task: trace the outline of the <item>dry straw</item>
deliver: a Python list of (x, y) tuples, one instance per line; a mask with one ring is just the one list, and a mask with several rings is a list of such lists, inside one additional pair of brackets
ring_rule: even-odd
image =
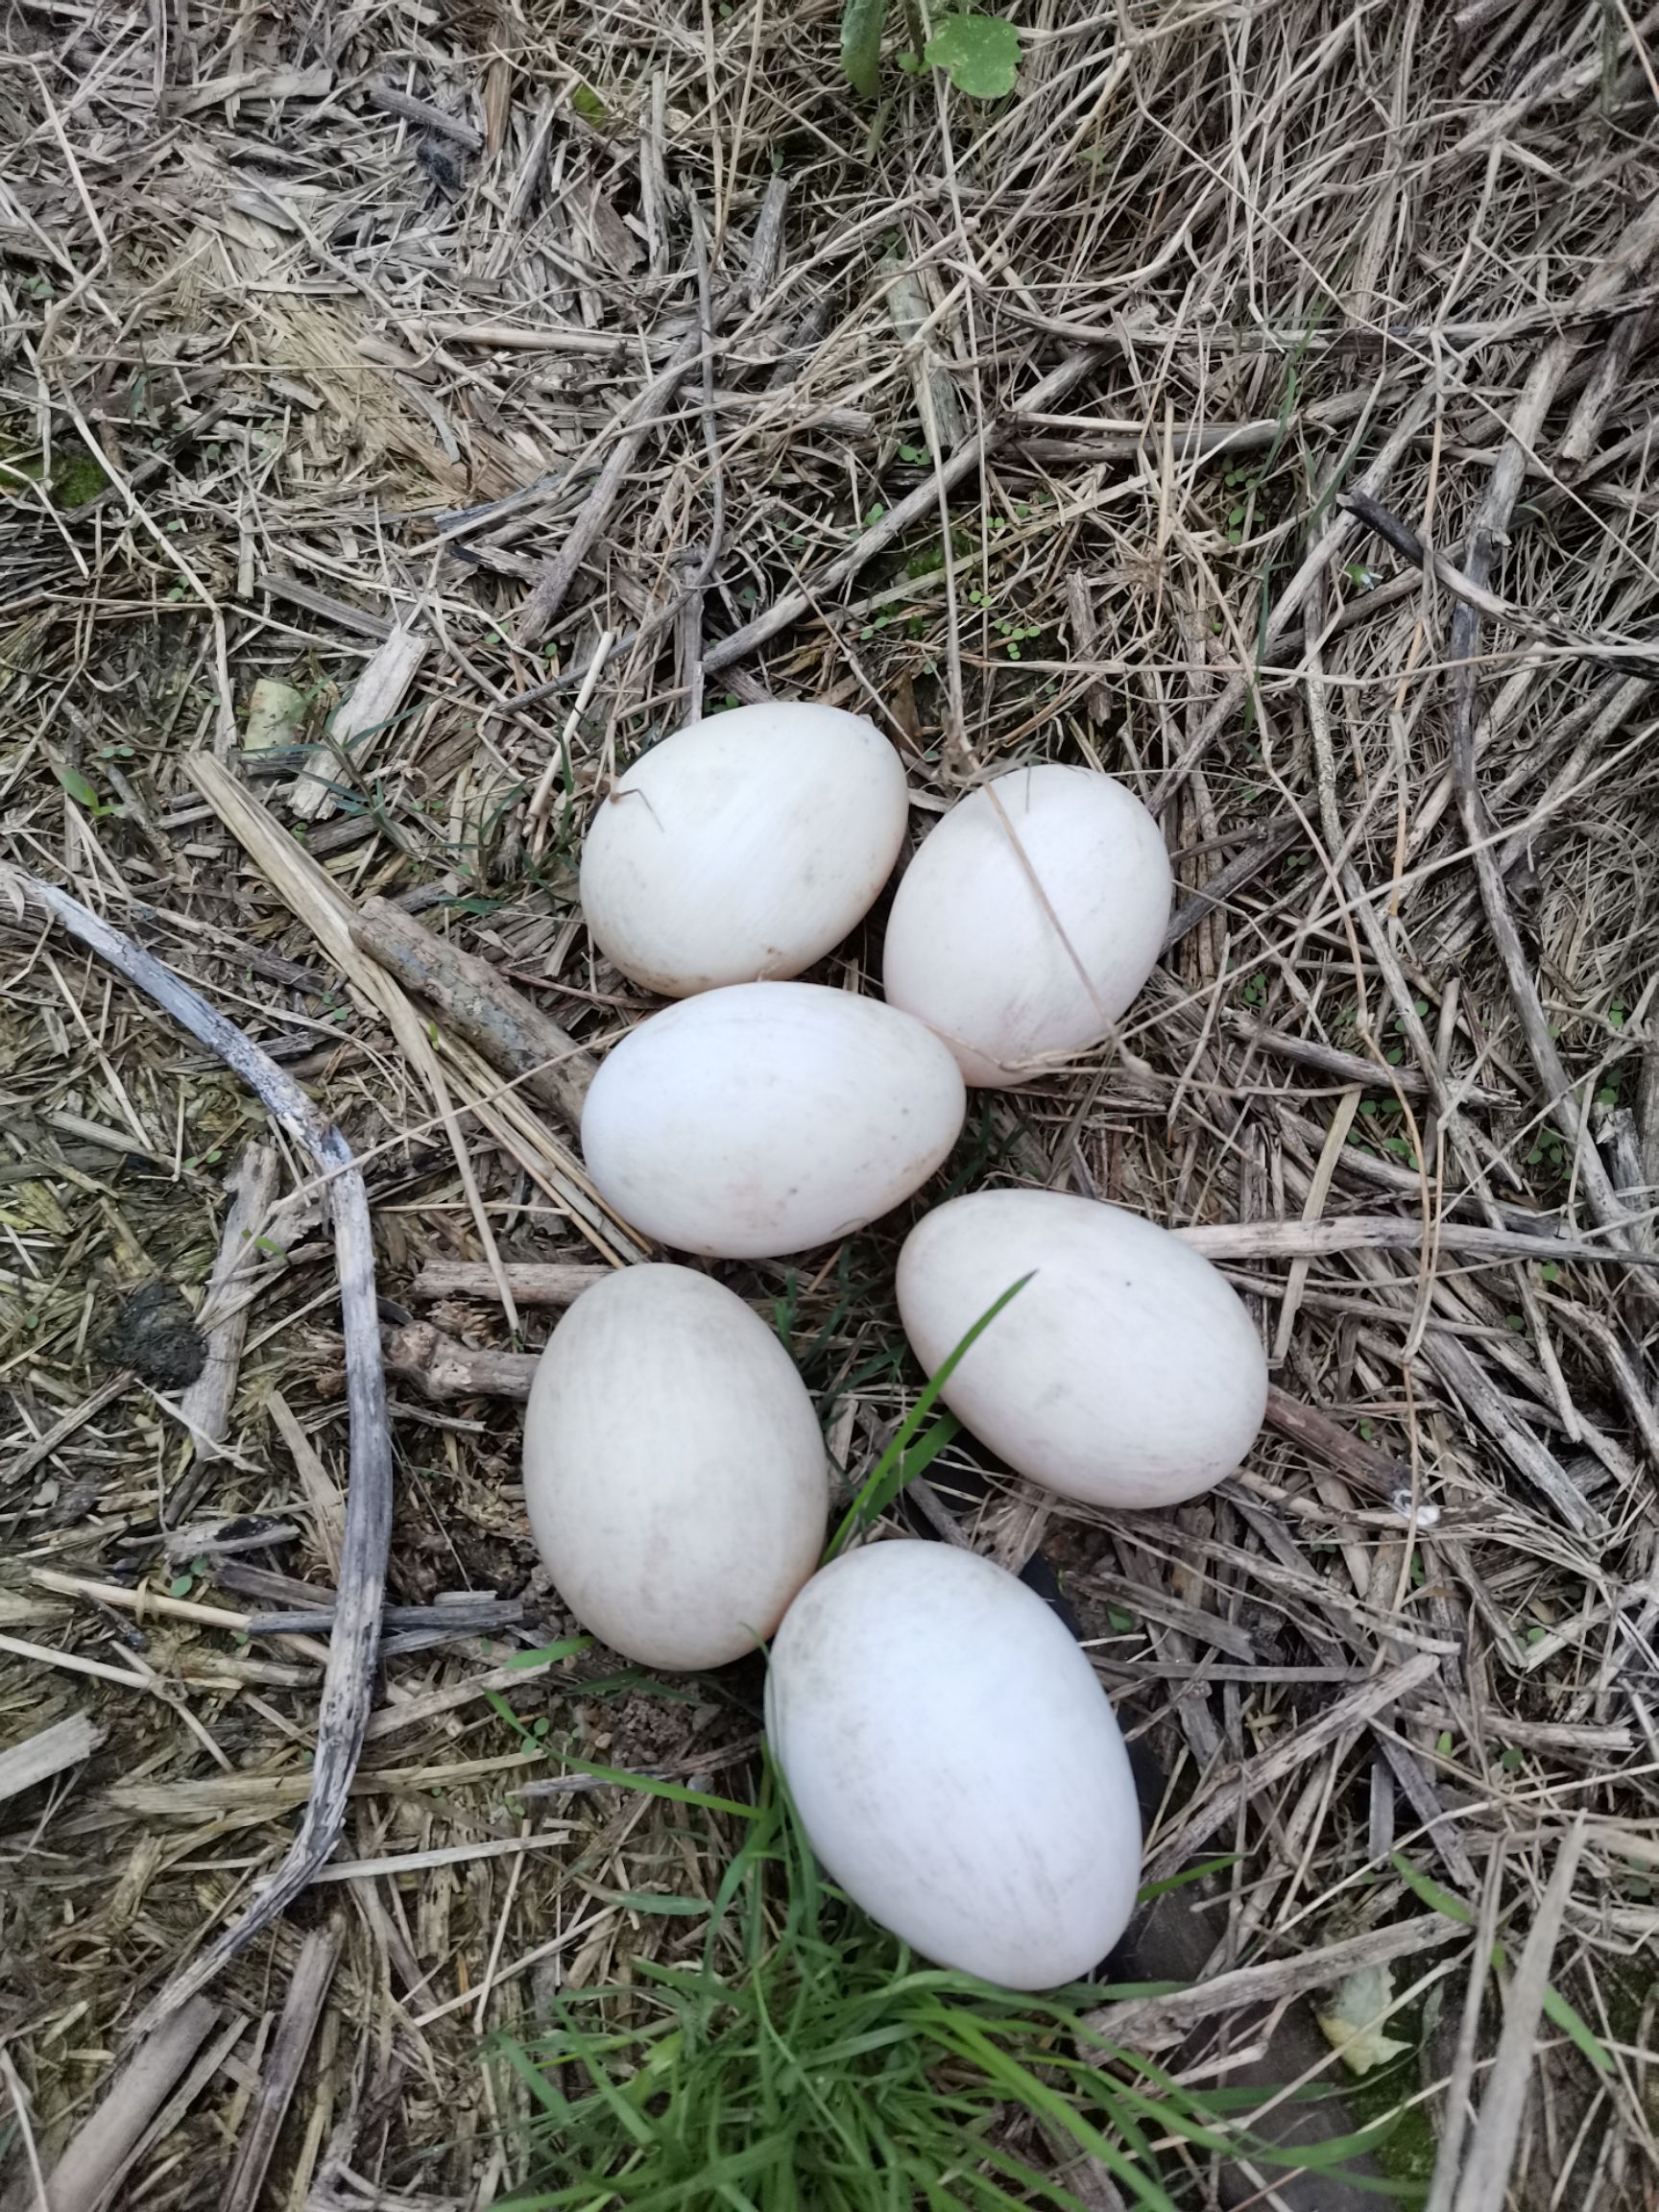
[[(1040, 1180), (1146, 1210), (1220, 1257), (1279, 1356), (1272, 1425), (1239, 1479), (1172, 1515), (1111, 1517), (1044, 1500), (947, 1449), (916, 1494), (932, 1523), (1012, 1566), (1046, 1558), (1164, 1784), (1152, 1863), (1199, 1845), (1226, 1863), (1148, 1935), (1141, 1964), (1196, 1989), (1115, 2021), (1162, 2043), (1190, 2085), (1332, 2078), (1310, 1981), (1383, 1971), (1405, 2057), (1359, 2103), (1407, 2112), (1396, 2147), (1446, 2209), (1639, 2202), (1655, 2185), (1648, 2059), (1659, 1834), (1652, 1222), (1659, 1169), (1652, 469), (1659, 11), (1556, 0), (1023, 1), (1018, 88), (982, 106), (896, 60), (917, 25), (896, 6), (878, 105), (848, 93), (825, 0), (351, 10), (13, 0), (0, 43), (0, 852), (178, 973), (298, 1085), (363, 1168), (373, 1224), (396, 1488), (384, 1640), (356, 1768), (325, 1761), (340, 1876), (240, 1949), (233, 1938), (311, 1801), (323, 1645), (358, 1511), (326, 1175), (210, 1055), (35, 907), (0, 926), (0, 2139), (14, 2203), (82, 2203), (481, 2206), (525, 2178), (523, 2080), (480, 2068), (479, 2031), (527, 2033), (551, 1995), (696, 1957), (701, 1924), (637, 1901), (713, 1896), (750, 1781), (755, 1682), (658, 1692), (579, 1647), (535, 1576), (517, 1502), (514, 1393), (560, 1302), (641, 1249), (588, 1189), (565, 1117), (590, 1062), (647, 1008), (587, 947), (572, 898), (583, 824), (621, 766), (690, 709), (776, 691), (869, 712), (901, 751), (925, 820), (998, 766), (1040, 757), (1105, 766), (1159, 808), (1182, 887), (1166, 962), (1113, 1051), (976, 1108), (964, 1172)], [(914, 1396), (889, 1295), (897, 1222), (805, 1265), (732, 1274), (790, 1334), (850, 1487), (869, 1475)], [(157, 1279), (198, 1305), (212, 1361), (200, 1384), (110, 1321)], [(1170, 2185), (1238, 2202), (1265, 2180), (1190, 2142), (1168, 2152)], [(131, 2054), (133, 2023), (215, 1961), (210, 1986)], [(869, 988), (880, 918), (823, 973)], [(553, 1783), (564, 1818), (549, 1838), (516, 1792)], [(658, 1776), (668, 1797), (619, 1791), (590, 1769)], [(1280, 2189), (1334, 2212), (1337, 2182)]]

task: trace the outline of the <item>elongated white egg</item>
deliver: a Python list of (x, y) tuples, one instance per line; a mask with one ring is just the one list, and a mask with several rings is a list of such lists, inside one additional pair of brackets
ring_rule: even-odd
[(885, 940), (884, 989), (888, 1001), (920, 1017), (949, 1041), (972, 1085), (1007, 1085), (1029, 1079), (1047, 1063), (1099, 1042), (1127, 1008), (1157, 962), (1169, 916), (1173, 877), (1158, 825), (1126, 786), (1100, 773), (1071, 766), (1043, 763), (997, 778), (953, 805), (924, 840), (895, 894)]
[(897, 1271), (898, 1301), (906, 1335), (930, 1376), (1010, 1285), (1031, 1278), (968, 1351), (941, 1392), (951, 1411), (1012, 1468), (1064, 1496), (1109, 1507), (1158, 1507), (1192, 1497), (1230, 1474), (1245, 1456), (1264, 1416), (1268, 1377), (1262, 1343), (1240, 1300), (1216, 1269), (1167, 1231), (1127, 1211), (1077, 1196), (1039, 1190), (998, 1190), (956, 1197), (924, 1216), (902, 1247)]
[(819, 704), (762, 702), (720, 713), (662, 740), (626, 771), (591, 821), (581, 862), (580, 900), (593, 941), (621, 972), (666, 997), (684, 997), (721, 985), (798, 974), (834, 947), (867, 912), (892, 870), (904, 831), (908, 801), (903, 769), (887, 739), (865, 718)]
[(558, 1325), (538, 1365), (525, 1419), (524, 1481), (527, 1512), (538, 1548), (563, 1599), (580, 1622), (613, 1649), (645, 1665), (680, 1670), (714, 1667), (736, 1658), (769, 1635), (822, 1553), (828, 1506), (827, 1456), (811, 1400), (779, 1337), (735, 1294), (704, 1275), (671, 1264), (641, 1264), (622, 1270), (581, 1294)]
[(1112, 1708), (1086, 1656), (1044, 1600), (1008, 1572), (971, 1551), (925, 1542), (893, 1540), (842, 1556), (812, 1578), (790, 1606), (772, 1647), (765, 1699), (767, 1734), (813, 1848), (831, 1876), (875, 1918), (929, 1960), (1011, 1988), (1046, 1989), (1091, 1974), (1125, 1930), (1140, 1882), (1141, 1824), (1129, 1762)]
[(949, 1050), (923, 1023), (878, 1001), (810, 984), (767, 981), (702, 994), (648, 1018), (611, 1051), (589, 1091), (582, 1118), (582, 1143), (589, 1174), (603, 1199), (639, 1231), (676, 1250), (733, 1258), (778, 1257), (836, 1239), (884, 1214), (922, 1185), (945, 1160), (962, 1127), (966, 1100), (962, 1078)]

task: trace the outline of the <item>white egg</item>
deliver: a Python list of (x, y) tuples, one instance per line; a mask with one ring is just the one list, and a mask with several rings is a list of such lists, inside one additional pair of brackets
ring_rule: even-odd
[(821, 705), (765, 702), (723, 712), (666, 738), (627, 770), (594, 816), (586, 838), (579, 881), (582, 906), (594, 942), (619, 970), (656, 992), (677, 998), (725, 984), (798, 974), (833, 948), (868, 911), (891, 873), (905, 830), (907, 797), (903, 768), (888, 740), (865, 718)]
[(790, 1607), (772, 1646), (765, 1699), (767, 1734), (809, 1839), (828, 1871), (866, 1911), (929, 1960), (1014, 1989), (1047, 1989), (1092, 1973), (1123, 1932), (1134, 1907), (1140, 1874), (1141, 1822), (1129, 1762), (1112, 1708), (1085, 1654), (1045, 1601), (1011, 1574), (976, 1554), (938, 1543), (882, 1541), (837, 1559), (810, 1580)]
[(670, 1248), (713, 1256), (754, 1258), (794, 1253), (838, 1238), (884, 1214), (926, 1182), (948, 1156), (962, 1127), (967, 1094), (950, 1050), (923, 1024), (878, 1001), (808, 983), (768, 982), (731, 987), (687, 999), (642, 1022), (604, 1060), (586, 1098), (580, 1134), (589, 1172), (599, 1194), (622, 1218)]
[(1268, 1378), (1262, 1343), (1242, 1303), (1216, 1269), (1165, 1229), (1118, 1208), (1058, 1192), (1029, 1189), (985, 1191), (955, 1198), (926, 1214), (906, 1238), (898, 1262), (896, 1292), (906, 1335), (924, 1367), (931, 1376), (999, 1296), (1024, 1275), (1032, 1278), (966, 1353), (941, 1392), (951, 1412), (1012, 1468), (1062, 1495), (1113, 1508), (1165, 1506), (1207, 1489), (1239, 1465), (1262, 1423)]
[(1001, 776), (953, 805), (925, 839), (896, 891), (885, 939), (884, 988), (888, 1002), (919, 1016), (950, 1042), (970, 1084), (1001, 1085), (1025, 1081), (1049, 1062), (1099, 1042), (1132, 1002), (1159, 957), (1171, 908), (1172, 872), (1157, 823), (1129, 790), (1104, 774), (1070, 766), (1045, 763)]
[(828, 1506), (827, 1456), (811, 1400), (779, 1337), (735, 1294), (702, 1274), (667, 1263), (627, 1267), (583, 1293), (557, 1327), (537, 1369), (524, 1425), (525, 1503), (536, 1544), (561, 1596), (580, 1623), (615, 1650), (645, 1665), (680, 1670), (714, 1667), (738, 1657), (769, 1635), (822, 1554)]

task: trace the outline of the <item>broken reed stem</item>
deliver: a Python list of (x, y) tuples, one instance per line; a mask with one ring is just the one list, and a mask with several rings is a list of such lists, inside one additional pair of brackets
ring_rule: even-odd
[(558, 1112), (573, 1132), (579, 1129), (585, 1096), (597, 1070), (598, 1060), (484, 960), (452, 945), (384, 899), (369, 899), (349, 923), (351, 940), (410, 991), (443, 1013), (453, 1028), (501, 1073), (522, 1081), (522, 1089)]
[[(219, 2017), (219, 2008), (203, 1997), (183, 2003), (150, 2032), (121, 2067), (95, 2109), (73, 2137), (46, 2180), (48, 2212), (104, 2212), (155, 2118)], [(4, 2212), (39, 2212), (39, 2197), (30, 2182), (22, 2182), (5, 2200)]]

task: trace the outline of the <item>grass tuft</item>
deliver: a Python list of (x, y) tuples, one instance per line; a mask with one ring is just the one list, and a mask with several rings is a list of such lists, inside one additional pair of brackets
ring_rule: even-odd
[(560, 1995), (546, 2032), (533, 2041), (500, 2037), (493, 2054), (529, 2096), (529, 2182), (497, 2212), (631, 2209), (635, 2212), (910, 2212), (910, 2207), (1060, 2207), (1086, 2212), (1108, 2177), (1123, 2202), (1148, 2212), (1175, 2212), (1200, 2183), (1189, 2154), (1244, 2155), (1264, 2168), (1317, 2162), (1328, 2169), (1378, 2145), (1384, 2128), (1288, 2154), (1249, 2139), (1240, 2122), (1261, 2092), (1197, 2097), (1151, 2062), (1104, 2042), (1086, 2023), (1087, 2010), (1118, 1991), (1084, 1984), (1046, 1997), (1002, 1991), (964, 1974), (928, 1967), (854, 1907), (818, 1868), (775, 1770), (768, 1767), (753, 1823), (712, 1900), (702, 1955), (680, 1963), (637, 1957), (634, 1981)]

